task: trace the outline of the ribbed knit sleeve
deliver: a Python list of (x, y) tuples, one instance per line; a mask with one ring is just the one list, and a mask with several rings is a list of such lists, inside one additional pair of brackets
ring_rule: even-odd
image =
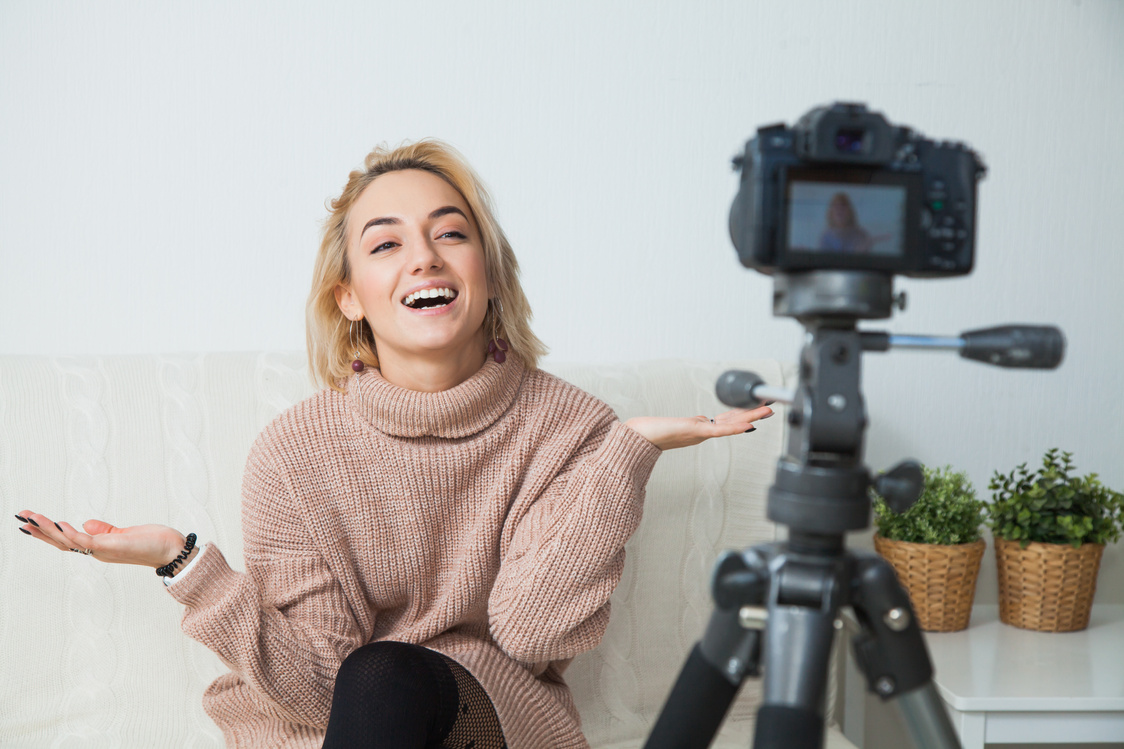
[(503, 650), (518, 661), (533, 664), (569, 659), (599, 644), (608, 623), (610, 597), (623, 572), (625, 543), (640, 523), (645, 486), (661, 450), (615, 418), (611, 410), (604, 408), (584, 442), (526, 512), (508, 520), (517, 524), (503, 553), (500, 570), (489, 599), (489, 622), (492, 635)]
[(258, 697), (257, 703), (282, 721), (322, 728), (327, 724), (336, 674), (343, 659), (360, 644), (363, 638), (339, 584), (314, 546), (287, 484), (259, 441), (249, 456), (243, 484), (242, 516), (246, 573), (232, 571), (218, 547), (208, 544), (198, 558), (191, 574), (168, 589), (172, 596), (187, 607), (181, 623), (184, 632), (214, 651)]

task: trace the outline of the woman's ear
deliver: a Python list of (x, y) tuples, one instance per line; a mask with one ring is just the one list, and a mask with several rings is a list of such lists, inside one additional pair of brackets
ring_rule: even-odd
[(335, 288), (334, 293), (337, 304), (344, 315), (350, 320), (354, 320), (362, 317), (362, 311), (358, 305), (358, 301), (354, 293), (349, 287), (339, 283)]

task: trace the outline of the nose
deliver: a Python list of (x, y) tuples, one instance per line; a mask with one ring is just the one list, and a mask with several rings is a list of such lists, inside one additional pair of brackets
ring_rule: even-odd
[(438, 269), (443, 267), (443, 260), (435, 245), (423, 233), (413, 245), (410, 261), (412, 265), (412, 273), (422, 273), (431, 269)]

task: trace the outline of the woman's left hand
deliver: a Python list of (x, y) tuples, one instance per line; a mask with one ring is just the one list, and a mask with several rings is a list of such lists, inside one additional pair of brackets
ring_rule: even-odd
[(626, 421), (625, 425), (633, 429), (661, 450), (665, 450), (695, 445), (711, 438), (741, 434), (751, 429), (754, 421), (767, 418), (773, 414), (772, 408), (765, 406), (754, 409), (735, 409), (716, 416), (712, 422), (709, 417), (701, 416), (676, 418), (672, 417), (635, 417)]

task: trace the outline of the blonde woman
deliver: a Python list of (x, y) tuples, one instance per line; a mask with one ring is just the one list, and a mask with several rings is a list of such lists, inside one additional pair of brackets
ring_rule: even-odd
[(608, 622), (610, 596), (622, 573), (625, 543), (639, 522), (647, 479), (661, 451), (747, 431), (771, 409), (735, 410), (714, 418), (636, 418), (622, 424), (604, 403), (535, 366), (546, 349), (529, 329), (530, 308), (518, 280), (518, 265), (479, 179), (454, 149), (435, 140), (371, 152), (332, 205), (317, 259), (306, 321), (310, 364), (325, 389), (279, 416), (255, 441), (245, 469), (242, 511), (246, 573), (233, 571), (218, 547), (159, 524), (118, 528), (98, 519), (85, 522), (83, 531), (33, 511), (20, 512), (21, 531), (61, 549), (90, 554), (100, 561), (155, 566), (173, 597), (185, 606), (182, 630), (217, 653), (230, 668), (204, 694), (204, 705), (231, 747), (543, 747), (587, 747), (563, 673), (571, 658), (598, 645)]
[(869, 253), (876, 240), (858, 223), (856, 212), (849, 196), (843, 192), (838, 192), (832, 197), (825, 216), (826, 226), (819, 239), (819, 250), (844, 253)]

